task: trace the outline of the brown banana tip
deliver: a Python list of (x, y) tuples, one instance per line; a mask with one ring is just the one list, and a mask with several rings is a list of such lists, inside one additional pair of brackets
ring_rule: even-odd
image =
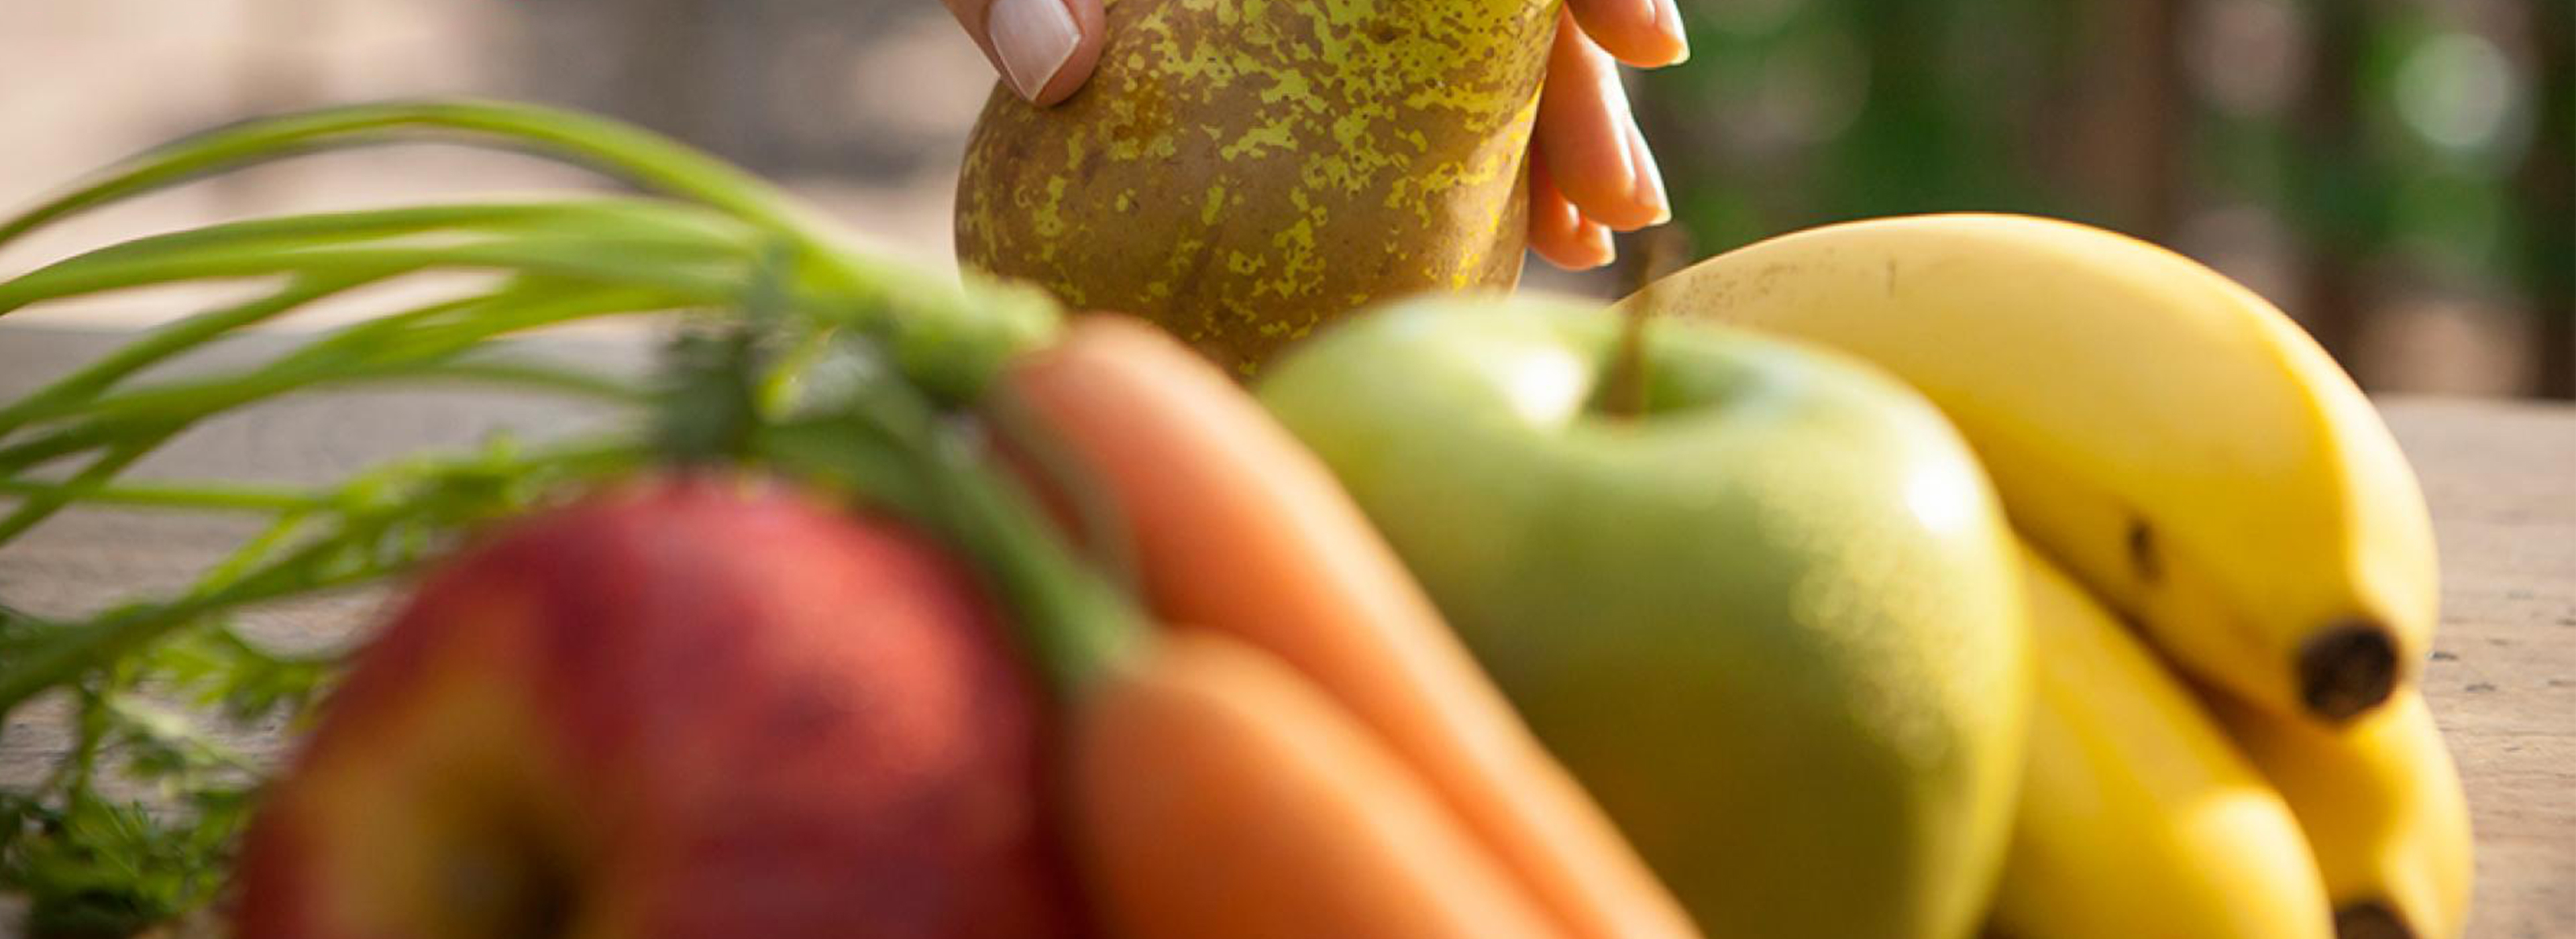
[(2297, 664), (2302, 701), (2312, 713), (2331, 721), (2344, 721), (2378, 706), (2393, 693), (2399, 669), (2396, 645), (2385, 626), (2371, 619), (2350, 619), (2331, 625), (2309, 640), (2299, 653)]
[(2334, 921), (2337, 939), (2416, 939), (2416, 934), (2393, 909), (2377, 901), (2364, 901), (2339, 907), (2335, 912)]

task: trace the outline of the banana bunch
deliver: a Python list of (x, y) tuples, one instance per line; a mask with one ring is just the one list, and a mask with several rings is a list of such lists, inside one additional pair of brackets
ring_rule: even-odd
[(1628, 314), (1701, 316), (1842, 348), (1907, 380), (1943, 409), (1983, 461), (2026, 545), (2038, 676), (2028, 761), (2012, 845), (1990, 916), (1991, 932), (2020, 939), (2135, 937), (2453, 937), (2463, 930), (2472, 871), (2468, 817), (2457, 774), (2413, 683), (2437, 617), (2437, 562), (2424, 499), (2396, 443), (2350, 378), (2281, 311), (2217, 273), (2164, 249), (2086, 226), (2018, 216), (1953, 215), (1874, 220), (1818, 228), (1740, 248), (1655, 282), (1620, 304)]

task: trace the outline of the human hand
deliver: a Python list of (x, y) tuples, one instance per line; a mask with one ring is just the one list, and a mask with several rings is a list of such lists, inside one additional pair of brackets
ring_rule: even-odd
[(1629, 231), (1668, 221), (1671, 211), (1658, 166), (1636, 122), (1618, 74), (1618, 62), (1649, 68), (1678, 63), (1688, 56), (1675, 0), (1566, 0), (1542, 89), (1530, 155), (1529, 247), (1559, 267), (1578, 270), (1607, 264), (1616, 257), (1610, 231)]
[[(1618, 76), (1617, 63), (1651, 68), (1681, 62), (1688, 54), (1675, 0), (1566, 0), (1542, 89), (1530, 155), (1529, 247), (1560, 268), (1579, 269), (1607, 264), (1615, 255), (1610, 233), (1657, 225), (1669, 218), (1669, 206), (1656, 163), (1635, 122)], [(1103, 41), (1104, 21), (1100, 0), (942, 0), (1018, 95), (1043, 107), (1071, 95), (1091, 74)]]

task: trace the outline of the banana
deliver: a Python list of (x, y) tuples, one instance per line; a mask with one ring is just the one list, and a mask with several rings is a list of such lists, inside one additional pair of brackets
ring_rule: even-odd
[(2332, 935), (2326, 894), (2292, 812), (2177, 679), (2103, 607), (2051, 563), (2025, 547), (2037, 690), (2019, 811), (1991, 916), (1991, 933), (2023, 939), (2321, 939)]
[(1837, 346), (1889, 369), (1940, 404), (1985, 462), (2017, 526), (2119, 611), (2142, 623), (2155, 645), (2195, 676), (2278, 712), (2343, 722), (2383, 702), (2427, 654), (2438, 596), (2431, 525), (2415, 478), (2376, 412), (2327, 355), (2275, 307), (2219, 274), (2171, 252), (2095, 228), (2023, 216), (1949, 215), (1873, 220), (1812, 229), (1737, 249), (1655, 282), (1620, 304), (1631, 313), (1705, 316)]
[(2470, 819), (2458, 774), (2421, 695), (2408, 691), (2374, 713), (2341, 728), (2323, 728), (2210, 695), (2209, 706), (2290, 804), (2315, 852), (2342, 939), (2446, 939), (2463, 933), (2473, 877)]

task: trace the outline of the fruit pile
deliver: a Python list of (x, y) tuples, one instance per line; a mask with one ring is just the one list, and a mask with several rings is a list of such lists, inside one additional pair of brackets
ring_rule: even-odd
[[(577, 115), (477, 102), (349, 107), (234, 125), (171, 144), (0, 227), (0, 241), (183, 180), (320, 149), (421, 139), (510, 146), (609, 171), (649, 194), (389, 209), (234, 222), (111, 245), (0, 283), (0, 310), (131, 287), (225, 279), (259, 292), (161, 329), (0, 409), (1, 545), (71, 504), (145, 504), (266, 516), (270, 529), (182, 592), (64, 620), (0, 611), (0, 713), (62, 691), (84, 731), (61, 773), (0, 801), (0, 887), (28, 893), (39, 924), (133, 924), (211, 900), (245, 937), (439, 936), (1832, 937), (2447, 937), (2463, 928), (2470, 854), (2460, 787), (2413, 683), (2437, 617), (2432, 533), (2411, 472), (2358, 389), (2276, 309), (2192, 261), (2112, 234), (2042, 219), (1958, 215), (1859, 222), (1790, 235), (1709, 259), (1606, 309), (1566, 300), (1414, 292), (1476, 283), (1515, 224), (1515, 160), (1536, 81), (1405, 72), (1451, 32), (1381, 30), (1323, 60), (1298, 54), (1303, 33), (1269, 36), (1225, 74), (1274, 78), (1293, 61), (1403, 77), (1384, 87), (1317, 79), (1339, 103), (1256, 113), (1222, 74), (1202, 102), (1232, 136), (1128, 82), (1058, 115), (989, 108), (961, 201), (961, 239), (1069, 301), (1151, 315), (1067, 317), (1048, 295), (969, 274), (960, 285), (871, 261), (757, 179), (634, 129)], [(194, 424), (286, 394), (420, 379), (476, 382), (605, 402), (627, 420), (599, 437), (408, 459), (322, 492), (117, 480), (126, 467)], [(165, 818), (91, 826), (110, 765), (209, 794), (173, 726), (310, 718), (309, 737), (242, 814), (208, 798), (171, 851), (118, 853)], [(411, 585), (384, 627), (343, 660), (296, 660), (233, 631), (234, 610), (397, 577)], [(154, 369), (246, 328), (413, 274), (458, 272), (449, 296), (321, 334), (270, 360), (167, 379)], [(511, 357), (510, 336), (574, 320), (677, 311), (683, 325), (647, 382)], [(1195, 235), (1134, 174), (1137, 156), (1201, 137), (1230, 149)], [(1369, 94), (1458, 119), (1414, 136), (1370, 137)], [(1533, 70), (1501, 21), (1475, 61)], [(1130, 28), (1186, 50), (1216, 34), (1159, 20)], [(1422, 86), (1444, 82), (1468, 105), (1420, 105)], [(1240, 147), (1270, 126), (1310, 147)], [(200, 876), (143, 878), (168, 857)], [(1340, 138), (1299, 128), (1346, 112)], [(207, 708), (144, 707), (177, 691)]]

